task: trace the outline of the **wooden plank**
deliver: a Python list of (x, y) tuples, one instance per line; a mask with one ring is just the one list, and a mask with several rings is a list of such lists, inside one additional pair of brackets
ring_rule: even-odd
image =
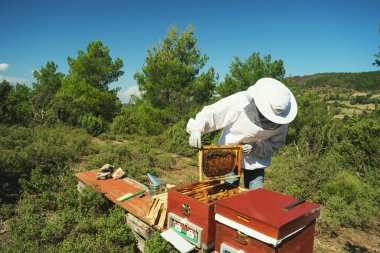
[(160, 217), (158, 222), (158, 226), (160, 229), (164, 229), (166, 223), (167, 211), (167, 207), (166, 203), (163, 207), (163, 209), (162, 209)]
[[(153, 219), (154, 211), (158, 203), (159, 199), (156, 198), (152, 200), (152, 203), (149, 210), (147, 217), (150, 222)], [(151, 224), (154, 224), (154, 222), (151, 222)]]
[(163, 193), (157, 195), (155, 195), (151, 198), (155, 199), (158, 199), (167, 200), (167, 192)]
[(152, 215), (153, 217), (152, 218), (153, 224), (157, 224), (160, 210), (161, 210), (162, 203), (163, 203), (161, 199), (158, 199), (158, 202), (153, 211), (153, 215)]
[(97, 169), (93, 170), (76, 173), (76, 177), (82, 182), (87, 185), (91, 186), (101, 193), (110, 200), (124, 209), (130, 213), (131, 213), (149, 225), (149, 219), (148, 221), (147, 216), (151, 202), (148, 195), (145, 193), (137, 197), (132, 198), (127, 201), (121, 202), (116, 199), (128, 193), (132, 193), (137, 192), (144, 190), (148, 190), (147, 186), (144, 185), (130, 178), (116, 179), (111, 178), (106, 180), (96, 180)]
[(130, 213), (129, 212), (126, 216), (127, 224), (131, 229), (132, 230), (136, 232), (144, 238), (147, 239), (149, 239), (154, 231), (154, 229), (150, 226), (139, 219)]
[(167, 197), (168, 199), (167, 193), (157, 195), (153, 196), (152, 200), (152, 204), (150, 208), (147, 216), (152, 225), (158, 225), (156, 226), (159, 230), (163, 230), (165, 226), (166, 217), (167, 203)]
[(132, 233), (133, 233), (135, 238), (137, 242), (137, 247), (140, 252), (144, 253), (146, 240), (140, 235), (134, 231), (132, 229)]
[(82, 192), (86, 185), (85, 186), (85, 182), (84, 184), (83, 182), (79, 180), (77, 184), (77, 189), (79, 193), (83, 193)]

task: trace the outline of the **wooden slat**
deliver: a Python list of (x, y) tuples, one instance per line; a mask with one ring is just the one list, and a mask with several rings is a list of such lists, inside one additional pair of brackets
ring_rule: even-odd
[(167, 205), (164, 205), (163, 210), (162, 209), (161, 214), (158, 222), (158, 226), (160, 229), (164, 229), (166, 223), (167, 211)]
[(150, 226), (139, 219), (130, 213), (127, 213), (126, 217), (128, 226), (134, 231), (141, 235), (143, 238), (148, 239), (152, 236), (151, 235), (154, 231), (154, 229)]
[(199, 181), (202, 182), (203, 180), (203, 151), (201, 150), (199, 150), (198, 154), (198, 158), (199, 174)]
[(147, 216), (149, 220), (151, 225), (157, 225), (158, 229), (163, 230), (165, 226), (167, 205), (167, 201), (168, 197), (167, 193), (161, 193), (163, 194), (156, 195), (152, 197), (152, 204), (150, 208)]
[(137, 242), (137, 247), (140, 252), (144, 253), (145, 251), (144, 252), (146, 240), (140, 235), (134, 231), (132, 229), (132, 231)]

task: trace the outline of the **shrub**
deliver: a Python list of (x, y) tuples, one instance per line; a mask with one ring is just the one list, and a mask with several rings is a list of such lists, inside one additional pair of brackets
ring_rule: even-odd
[(343, 170), (342, 159), (336, 152), (329, 152), (320, 157), (316, 154), (309, 154), (302, 150), (299, 150), (297, 146), (293, 145), (287, 145), (280, 150), (273, 158), (271, 169), (267, 174), (273, 183), (270, 186), (273, 190), (285, 193), (300, 198), (313, 198), (316, 192), (321, 189), (322, 185), (323, 184), (331, 180), (337, 172)]
[(133, 111), (133, 107), (126, 105), (122, 110), (121, 114), (115, 117), (113, 121), (110, 126), (110, 129), (112, 133), (117, 134), (131, 134), (138, 133), (139, 131), (139, 120), (136, 115)]
[(176, 160), (171, 156), (169, 155), (159, 155), (161, 156), (157, 156), (157, 159), (156, 166), (161, 169), (168, 171), (170, 171), (172, 167), (176, 164)]
[(22, 198), (19, 203), (14, 217), (8, 221), (8, 231), (5, 235), (3, 248), (4, 252), (52, 252), (56, 251), (65, 252), (135, 252), (135, 246), (133, 234), (124, 223), (124, 211), (117, 206), (112, 207), (109, 201), (97, 191), (89, 187), (84, 188), (80, 195), (76, 188), (77, 181), (69, 169), (54, 170), (48, 175), (38, 168), (33, 171), (29, 180), (22, 180)]
[[(186, 131), (186, 127), (188, 119), (182, 119), (167, 129), (162, 135), (165, 144), (164, 146), (167, 151), (175, 153), (186, 156), (192, 156), (196, 155), (198, 150), (190, 147), (189, 144), (189, 135)], [(202, 145), (207, 145), (216, 144), (222, 131), (216, 131), (202, 135)]]
[(371, 226), (370, 219), (377, 210), (377, 201), (375, 201), (375, 191), (363, 182), (357, 177), (345, 171), (343, 171), (338, 173), (332, 181), (325, 183), (317, 195), (317, 199), (324, 204), (323, 213), (323, 219), (330, 227), (334, 229), (340, 226), (349, 227), (355, 227), (366, 228)]
[(145, 246), (144, 251), (148, 253), (177, 253), (178, 251), (170, 244), (160, 236), (159, 232), (155, 232), (150, 239), (146, 242)]
[(111, 164), (116, 167), (121, 167), (126, 169), (126, 162), (131, 155), (131, 149), (129, 145), (125, 144), (117, 145), (97, 146), (94, 154), (92, 154), (88, 157), (88, 161), (86, 164), (86, 169), (92, 169), (99, 168), (106, 163)]
[(101, 116), (97, 117), (91, 114), (87, 114), (82, 118), (81, 125), (82, 127), (86, 129), (88, 133), (94, 136), (97, 136), (107, 130), (107, 124), (102, 118)]
[(59, 168), (63, 168), (68, 164), (76, 161), (87, 152), (87, 146), (89, 141), (89, 137), (83, 129), (75, 129), (63, 126), (57, 126), (53, 128), (47, 128), (39, 127), (27, 129), (20, 127), (11, 127), (9, 128), (0, 126), (0, 195), (0, 199), (9, 199), (6, 201), (15, 201), (14, 197), (2, 196), (15, 194), (19, 195), (18, 178), (27, 178), (33, 169), (37, 167), (44, 172), (51, 172)]
[(1, 216), (0, 223), (3, 219), (4, 220), (11, 218), (14, 214), (14, 208), (12, 204), (2, 204), (0, 200), (0, 218)]
[(59, 167), (63, 167), (72, 162), (78, 161), (79, 157), (85, 153), (89, 141), (89, 137), (83, 130), (60, 126), (48, 129), (40, 128), (35, 128), (33, 132), (34, 136), (31, 143), (24, 148), (27, 153), (29, 158), (33, 163), (33, 167), (41, 167), (46, 170), (50, 170)]
[(197, 150), (190, 147), (189, 146), (188, 142), (189, 136), (186, 131), (186, 126), (187, 122), (184, 118), (182, 120), (176, 123), (167, 129), (162, 135), (165, 143), (164, 147), (168, 150), (167, 151), (176, 153), (182, 155), (188, 156), (192, 156), (196, 154)]

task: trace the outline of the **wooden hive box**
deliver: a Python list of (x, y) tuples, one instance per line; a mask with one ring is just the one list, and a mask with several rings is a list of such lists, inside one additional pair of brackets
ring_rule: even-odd
[(315, 221), (320, 213), (319, 206), (313, 203), (300, 201), (293, 197), (263, 189), (259, 189), (243, 193), (237, 196), (219, 201), (215, 204), (216, 234), (216, 252), (250, 252), (273, 253), (283, 253), (287, 252), (298, 253), (309, 253), (313, 252), (313, 246), (315, 226)]
[(224, 145), (222, 146), (204, 146), (199, 153), (199, 175), (200, 181), (175, 187), (168, 190), (168, 228), (173, 228), (177, 233), (203, 251), (209, 251), (215, 247), (215, 236), (216, 228), (214, 208), (215, 203), (221, 200), (241, 193), (246, 190), (228, 183), (224, 183), (225, 175), (235, 169), (240, 177), (241, 165), (241, 145)]

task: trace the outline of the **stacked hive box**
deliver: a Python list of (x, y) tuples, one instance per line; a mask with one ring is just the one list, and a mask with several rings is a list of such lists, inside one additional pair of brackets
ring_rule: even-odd
[(313, 252), (313, 247), (315, 224), (315, 220), (319, 215), (319, 206), (313, 203), (300, 201), (292, 197), (272, 191), (261, 189), (250, 191), (231, 198), (225, 199), (216, 203), (215, 210), (217, 224), (216, 231), (216, 252), (225, 253), (246, 253), (250, 252), (271, 253), (283, 253), (287, 252), (296, 253), (309, 253)]

